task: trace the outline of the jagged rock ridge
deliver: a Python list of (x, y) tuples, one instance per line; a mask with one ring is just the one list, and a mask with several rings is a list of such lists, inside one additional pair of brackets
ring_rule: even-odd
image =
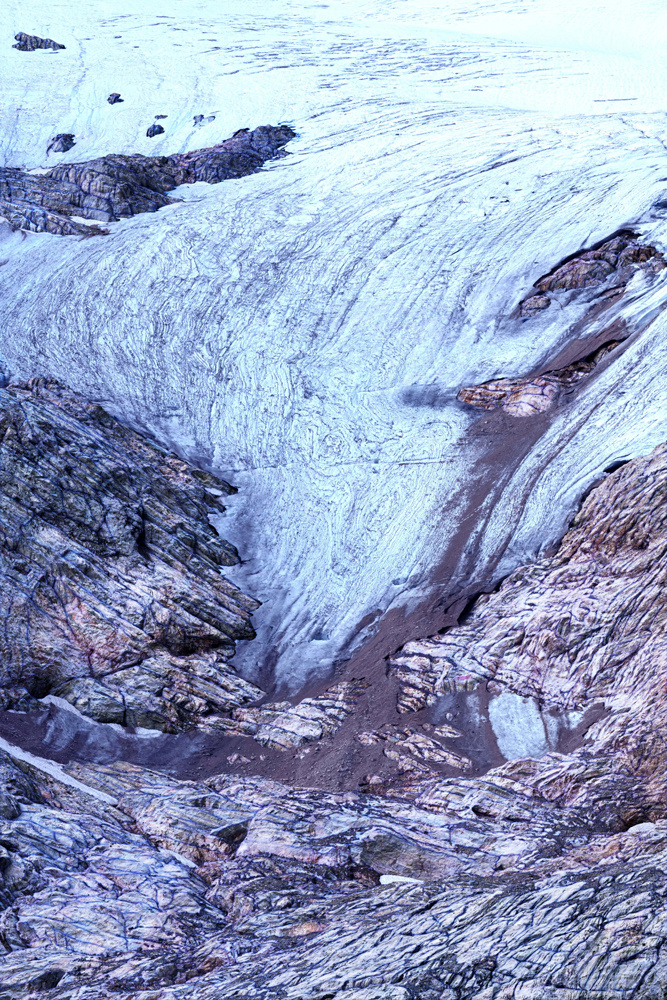
[(74, 220), (73, 215), (96, 222), (110, 222), (145, 212), (154, 212), (174, 201), (166, 194), (181, 184), (203, 181), (213, 183), (254, 173), (268, 160), (281, 155), (283, 148), (296, 134), (289, 126), (259, 126), (251, 132), (244, 128), (216, 146), (181, 154), (147, 157), (140, 154), (106, 156), (78, 164), (62, 164), (37, 175), (10, 167), (0, 168), (0, 213), (14, 228), (65, 235), (103, 234), (106, 230)]
[[(550, 306), (552, 300), (547, 293), (561, 290), (575, 293), (583, 289), (605, 285), (604, 295), (619, 296), (638, 270), (650, 277), (657, 275), (667, 267), (663, 254), (653, 246), (645, 244), (632, 232), (624, 231), (593, 248), (573, 255), (535, 283), (539, 293), (522, 300), (515, 318), (529, 319)], [(456, 398), (467, 405), (487, 410), (499, 408), (514, 417), (527, 417), (550, 410), (578, 384), (593, 372), (598, 366), (620, 343), (620, 339), (610, 339), (584, 356), (564, 366), (527, 376), (497, 378), (478, 385), (461, 387)]]

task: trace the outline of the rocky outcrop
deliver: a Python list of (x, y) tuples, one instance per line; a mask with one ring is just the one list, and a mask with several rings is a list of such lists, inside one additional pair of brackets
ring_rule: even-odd
[(259, 606), (221, 575), (221, 568), (240, 562), (235, 548), (218, 536), (207, 514), (224, 510), (220, 498), (236, 491), (230, 485), (157, 450), (142, 437), (54, 381), (39, 379), (0, 390), (0, 569), (4, 582), (0, 597), (0, 707), (30, 710), (46, 694), (65, 701), (80, 713), (99, 722), (173, 732), (194, 727), (210, 733), (253, 738), (262, 746), (287, 751), (334, 734), (351, 713), (367, 683), (358, 680), (344, 681), (294, 706), (288, 701), (251, 705), (265, 696), (264, 691), (238, 676), (230, 664), (237, 639), (252, 639), (251, 612)]
[(642, 244), (638, 236), (630, 231), (622, 231), (611, 238), (587, 250), (582, 251), (568, 258), (549, 273), (536, 281), (533, 287), (538, 291), (520, 302), (519, 316), (528, 319), (549, 307), (551, 303), (550, 293), (560, 290), (577, 290), (597, 286), (609, 280), (612, 274), (614, 287), (624, 287), (638, 268), (652, 274), (667, 267), (663, 255), (652, 246)]
[(4, 580), (0, 596), (0, 685), (18, 696), (56, 694), (97, 720), (175, 730), (194, 718), (238, 706), (261, 695), (260, 690), (239, 678), (228, 664), (238, 638), (252, 638), (251, 613), (258, 605), (224, 578), (220, 568), (238, 563), (237, 551), (208, 523), (207, 511), (224, 509), (219, 499), (234, 491), (229, 485), (158, 450), (97, 407), (87, 403), (55, 382), (37, 380), (0, 391), (0, 564)]
[(469, 405), (486, 410), (500, 408), (512, 416), (519, 417), (526, 417), (549, 410), (558, 403), (561, 397), (594, 371), (600, 361), (616, 348), (619, 342), (611, 341), (582, 359), (562, 368), (531, 377), (523, 378), (503, 378), (490, 381), (477, 386), (461, 388), (456, 396), (458, 400)]
[(106, 156), (88, 162), (61, 164), (41, 174), (30, 174), (15, 168), (0, 168), (0, 213), (14, 228), (60, 235), (92, 235), (107, 232), (101, 228), (74, 220), (72, 216), (95, 222), (111, 222), (145, 212), (154, 212), (174, 201), (166, 194), (182, 184), (202, 181), (213, 183), (254, 173), (268, 160), (281, 155), (284, 147), (296, 134), (287, 126), (260, 126), (251, 132), (243, 131), (215, 146), (182, 154), (159, 157), (147, 157), (139, 154)]
[(16, 44), (11, 46), (21, 51), (33, 51), (37, 49), (42, 49), (61, 50), (67, 47), (48, 38), (45, 39), (35, 35), (30, 35), (23, 32), (19, 32), (14, 36)]
[[(664, 681), (667, 620), (663, 595), (667, 561), (667, 445), (616, 470), (590, 493), (556, 554), (516, 571), (492, 594), (477, 598), (460, 626), (404, 647), (390, 662), (403, 721), (357, 730), (356, 746), (389, 762), (392, 778), (369, 774), (358, 790), (337, 794), (256, 776), (217, 774), (192, 782), (128, 763), (40, 765), (0, 752), (0, 936), (0, 982), (9, 1000), (40, 994), (46, 1000), (99, 1000), (100, 995), (159, 1000), (295, 1000), (302, 997), (336, 1000), (520, 1000), (547, 996), (552, 1000), (659, 1000), (667, 977), (667, 706)], [(233, 630), (248, 622), (248, 601), (225, 585), (214, 593), (236, 622), (212, 622), (200, 588), (236, 556), (206, 526), (206, 512), (231, 488), (161, 452), (55, 383), (37, 382), (3, 391), (2, 502), (3, 616), (19, 615), (34, 643), (17, 634), (2, 650), (3, 664), (28, 663), (38, 650), (43, 679), (56, 662), (61, 694), (86, 711), (119, 690), (127, 705), (138, 690), (174, 705), (191, 724), (197, 711), (222, 733), (237, 726), (264, 746), (299, 756), (303, 742), (325, 741), (353, 721), (366, 684), (345, 680), (297, 705), (270, 703), (218, 712), (149, 688), (162, 663), (184, 682), (202, 684), (202, 662), (226, 672)], [(597, 718), (577, 745), (510, 759), (475, 776), (464, 733), (445, 709), (454, 697), (480, 688), (493, 696), (534, 697), (545, 708), (580, 714), (597, 705)], [(116, 641), (151, 651), (129, 667), (104, 625), (111, 620)], [(138, 604), (149, 579), (154, 609), (137, 624)], [(92, 665), (66, 680), (66, 664), (81, 664), (82, 635)]]
[[(633, 232), (623, 231), (591, 249), (572, 256), (537, 281), (534, 286), (538, 291), (521, 302), (515, 317), (526, 320), (548, 308), (551, 303), (550, 293), (561, 291), (574, 292), (591, 287), (608, 284), (607, 292), (612, 296), (622, 293), (625, 286), (639, 270), (652, 278), (667, 267), (663, 254), (651, 245), (644, 245)], [(607, 356), (619, 346), (620, 340), (610, 339), (584, 356), (561, 367), (544, 369), (528, 376), (498, 378), (476, 385), (462, 387), (457, 394), (458, 401), (477, 408), (489, 410), (498, 408), (515, 417), (526, 417), (545, 412), (562, 402), (578, 383), (587, 378)]]
[(123, 103), (123, 99), (119, 93), (113, 92), (107, 97), (107, 102), (112, 105), (119, 103)]
[(155, 122), (151, 124), (147, 130), (146, 135), (148, 138), (152, 138), (165, 132), (164, 127), (159, 124)]
[(265, 703), (260, 707), (244, 707), (232, 710), (230, 719), (217, 719), (212, 723), (214, 727), (229, 734), (251, 736), (261, 745), (280, 750), (289, 750), (331, 735), (337, 731), (345, 719), (353, 713), (358, 698), (369, 685), (366, 681), (354, 679), (330, 687), (321, 695), (304, 699), (294, 706), (289, 701)]
[(436, 702), (442, 694), (481, 686), (537, 698), (544, 705), (577, 710), (598, 703), (609, 713), (587, 731), (587, 744), (567, 758), (555, 753), (522, 765), (507, 765), (506, 773), (518, 775), (539, 795), (559, 806), (584, 805), (593, 821), (617, 831), (640, 822), (663, 820), (666, 808), (665, 759), (667, 704), (663, 695), (666, 629), (664, 586), (667, 527), (664, 502), (667, 491), (667, 446), (661, 446), (649, 457), (630, 462), (612, 474), (588, 496), (556, 555), (515, 571), (494, 594), (480, 597), (462, 625), (442, 635), (407, 644), (390, 665), (400, 683), (399, 710), (406, 714)]

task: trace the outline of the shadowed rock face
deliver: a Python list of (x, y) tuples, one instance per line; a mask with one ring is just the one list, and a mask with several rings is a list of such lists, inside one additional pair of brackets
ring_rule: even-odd
[(53, 137), (47, 148), (47, 154), (50, 153), (66, 152), (75, 146), (74, 138), (74, 134), (68, 133), (60, 133)]
[(280, 155), (284, 147), (296, 134), (287, 126), (261, 126), (251, 132), (244, 130), (220, 144), (209, 148), (171, 156), (111, 155), (79, 164), (62, 164), (43, 174), (30, 174), (15, 168), (0, 168), (0, 213), (14, 228), (65, 235), (102, 234), (106, 230), (75, 221), (71, 216), (102, 222), (114, 221), (145, 212), (153, 212), (173, 202), (166, 193), (182, 184), (202, 181), (213, 183), (254, 173), (268, 160)]
[(18, 32), (15, 36), (16, 43), (12, 47), (22, 51), (32, 51), (40, 49), (65, 50), (65, 46), (48, 38), (44, 39), (35, 35), (30, 35), (23, 32)]

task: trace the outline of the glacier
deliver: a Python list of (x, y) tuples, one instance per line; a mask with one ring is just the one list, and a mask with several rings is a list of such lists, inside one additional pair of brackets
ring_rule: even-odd
[[(149, 0), (133, 11), (121, 0), (85, 0), (72, 4), (10, 0), (0, 14), (6, 47), (0, 69), (5, 105), (0, 126), (2, 164), (34, 170), (111, 153), (167, 154), (212, 145), (241, 128), (284, 121), (298, 131), (286, 157), (241, 180), (180, 188), (177, 205), (110, 225), (110, 235), (93, 239), (18, 233), (0, 225), (0, 355), (11, 376), (54, 375), (160, 443), (239, 487), (218, 525), (245, 560), (227, 575), (263, 604), (255, 616), (258, 639), (240, 645), (236, 669), (293, 693), (378, 637), (378, 656), (423, 633), (423, 607), (434, 632), (447, 605), (493, 583), (559, 538), (586, 489), (614, 464), (645, 453), (667, 436), (665, 272), (650, 287), (637, 275), (612, 315), (630, 333), (626, 350), (548, 420), (501, 435), (480, 432), (480, 415), (455, 402), (459, 386), (532, 371), (577, 341), (593, 292), (524, 323), (510, 315), (534, 282), (566, 256), (626, 226), (667, 250), (667, 129), (663, 93), (667, 17), (663, 5), (533, 0), (330, 2), (180, 0), (171, 7)], [(64, 51), (18, 52), (10, 44), (19, 29), (51, 37), (67, 46)], [(72, 132), (77, 143), (68, 153), (46, 156), (47, 144), (57, 132)], [(150, 140), (144, 133), (157, 114), (166, 133)], [(106, 103), (113, 90), (122, 93), (123, 104)], [(196, 128), (198, 114), (215, 119)]]

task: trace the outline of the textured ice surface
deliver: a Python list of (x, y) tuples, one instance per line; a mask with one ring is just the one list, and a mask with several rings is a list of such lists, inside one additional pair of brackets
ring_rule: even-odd
[[(259, 638), (237, 654), (237, 663), (248, 675), (269, 664), (294, 688), (308, 675), (321, 673), (353, 638), (363, 617), (419, 603), (468, 510), (485, 444), (469, 433), (478, 417), (455, 403), (456, 389), (498, 376), (520, 375), (561, 349), (584, 305), (556, 306), (527, 324), (504, 319), (537, 279), (567, 254), (634, 223), (661, 250), (667, 250), (666, 214), (650, 207), (667, 196), (667, 125), (663, 103), (667, 25), (663, 3), (424, 1), (312, 3), (277, 0), (183, 0), (169, 7), (151, 0), (80, 0), (75, 4), (24, 0), (1, 7), (2, 163), (34, 169), (113, 152), (172, 153), (215, 143), (239, 128), (287, 121), (299, 131), (290, 156), (243, 180), (183, 189), (183, 204), (111, 225), (111, 236), (94, 239), (4, 233), (0, 250), (0, 326), (8, 368), (17, 375), (52, 374), (239, 486), (220, 528), (247, 561), (228, 575), (265, 604), (256, 615)], [(656, 317), (637, 342), (556, 415), (511, 479), (499, 482), (474, 512), (470, 544), (443, 588), (506, 571), (560, 533), (583, 491), (610, 463), (644, 452), (667, 436), (665, 279), (645, 297), (638, 277), (620, 310), (634, 328), (643, 316)], [(22, 53), (10, 48), (18, 29), (59, 39), (66, 51)], [(58, 132), (74, 132), (77, 145), (68, 153), (46, 156), (47, 142)], [(166, 114), (164, 135), (148, 140), (145, 130), (156, 114)], [(192, 126), (196, 114), (216, 115), (204, 129)], [(122, 92), (124, 104), (108, 105), (111, 91)]]

